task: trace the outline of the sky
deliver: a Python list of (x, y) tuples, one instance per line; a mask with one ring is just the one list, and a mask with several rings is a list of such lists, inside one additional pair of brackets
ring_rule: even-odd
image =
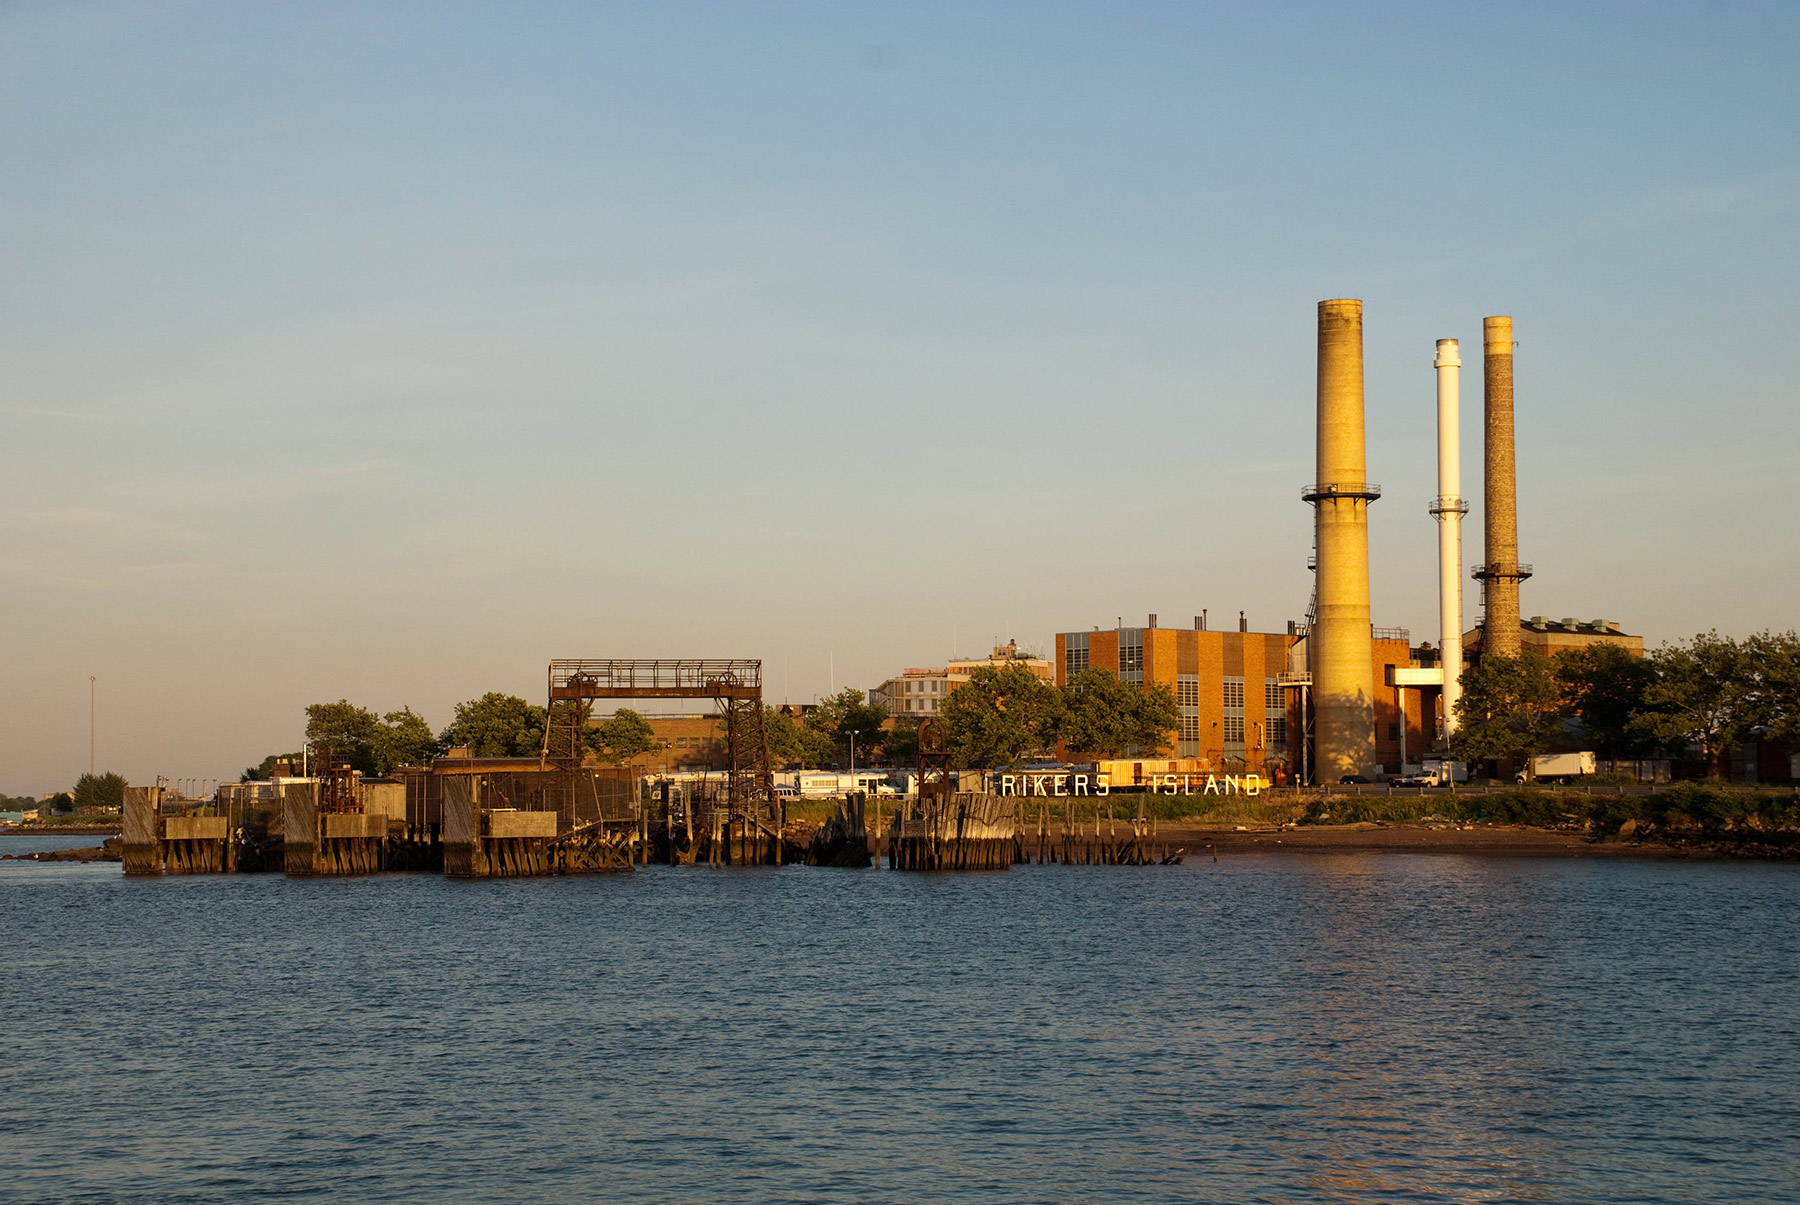
[(803, 701), (1007, 640), (1049, 649), (1058, 631), (1193, 619), (1279, 631), (1308, 604), (1316, 302), (1365, 300), (1372, 573), (1373, 620), (1436, 641), (1434, 340), (1462, 339), (1465, 560), (1480, 561), (1480, 320), (1514, 316), (1523, 613), (1614, 619), (1649, 642), (1800, 626), (1800, 420), (1793, 360), (1800, 314), (1800, 6), (1777, 4), (1418, 6), (1126, 4), (161, 4), (0, 5), (0, 793), (61, 790), (89, 766), (91, 674), (98, 770), (220, 779), (300, 742), (306, 703), (339, 699), (448, 724), (456, 703), (495, 689), (539, 699), (553, 657), (760, 657), (771, 700)]

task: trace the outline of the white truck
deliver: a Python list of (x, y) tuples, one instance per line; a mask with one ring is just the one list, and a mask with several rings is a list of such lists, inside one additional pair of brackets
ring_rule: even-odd
[(1465, 763), (1433, 759), (1427, 759), (1417, 768), (1402, 776), (1390, 780), (1394, 785), (1432, 787), (1442, 786), (1468, 781), (1467, 767)]
[[(1597, 771), (1596, 755), (1589, 751), (1536, 755), (1531, 760), (1531, 777), (1539, 780), (1566, 781), (1575, 778), (1594, 775)], [(1521, 772), (1517, 777), (1517, 781), (1526, 782), (1526, 775)]]

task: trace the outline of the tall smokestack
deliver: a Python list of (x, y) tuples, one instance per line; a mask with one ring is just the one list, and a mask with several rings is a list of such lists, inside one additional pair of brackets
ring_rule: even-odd
[(1380, 489), (1366, 482), (1361, 300), (1337, 299), (1318, 303), (1317, 418), (1317, 471), (1315, 482), (1302, 496), (1315, 506), (1317, 615), (1308, 640), (1313, 683), (1317, 780), (1330, 783), (1347, 774), (1373, 775), (1375, 767), (1373, 654), (1369, 588), (1367, 511)]
[(1438, 440), (1438, 494), (1429, 511), (1439, 520), (1440, 653), (1442, 669), (1442, 696), (1445, 737), (1449, 737), (1457, 728), (1455, 707), (1460, 695), (1460, 676), (1462, 669), (1462, 595), (1460, 581), (1462, 563), (1461, 522), (1469, 507), (1460, 495), (1460, 444), (1459, 421), (1461, 363), (1457, 339), (1440, 339), (1436, 345)]
[(1484, 318), (1484, 507), (1485, 563), (1472, 575), (1483, 582), (1484, 622), (1482, 652), (1515, 657), (1521, 652), (1519, 582), (1531, 575), (1531, 567), (1518, 562), (1514, 437), (1513, 340), (1512, 317), (1492, 316)]

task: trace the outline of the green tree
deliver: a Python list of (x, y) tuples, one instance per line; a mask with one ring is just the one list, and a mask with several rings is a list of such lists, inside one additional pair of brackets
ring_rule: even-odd
[(1793, 631), (1775, 633), (1765, 632), (1749, 638), (1746, 644), (1762, 694), (1761, 721), (1767, 725), (1769, 739), (1779, 742), (1791, 752), (1800, 751), (1800, 636)]
[(1577, 718), (1584, 740), (1601, 757), (1609, 760), (1642, 757), (1653, 751), (1658, 741), (1645, 727), (1644, 718), (1650, 709), (1645, 694), (1657, 676), (1656, 664), (1616, 644), (1600, 644), (1561, 652), (1554, 658), (1555, 673), (1563, 691), (1566, 709)]
[(918, 758), (918, 719), (908, 716), (900, 716), (893, 719), (891, 728), (884, 730), (881, 739), (882, 757), (889, 765), (910, 765), (916, 763)]
[(1154, 683), (1147, 686), (1124, 682), (1108, 670), (1092, 668), (1075, 673), (1062, 689), (1063, 713), (1055, 737), (1071, 751), (1103, 758), (1119, 758), (1134, 750), (1143, 755), (1154, 756), (1168, 750), (1169, 735), (1179, 724), (1179, 708), (1172, 691), (1164, 684)]
[(91, 773), (83, 773), (78, 779), (75, 785), (73, 796), (75, 806), (81, 808), (122, 808), (124, 790), (128, 784), (122, 775), (109, 772), (98, 776)]
[(806, 725), (831, 739), (834, 757), (846, 761), (851, 755), (851, 742), (854, 737), (854, 748), (865, 763), (873, 760), (883, 737), (882, 724), (887, 718), (886, 708), (865, 703), (863, 691), (846, 688), (821, 701), (806, 717)]
[(613, 763), (625, 762), (660, 747), (650, 722), (634, 710), (621, 708), (593, 729), (591, 743), (601, 760)]
[(1464, 760), (1518, 756), (1529, 766), (1531, 757), (1549, 747), (1560, 733), (1567, 715), (1563, 690), (1549, 657), (1528, 649), (1519, 658), (1485, 654), (1474, 668), (1465, 670), (1456, 711), (1459, 727), (1452, 740), (1453, 757)]
[(516, 696), (490, 691), (480, 698), (456, 705), (453, 722), (440, 734), (440, 742), (445, 748), (467, 746), (474, 757), (514, 757), (535, 756), (542, 751), (546, 714), (545, 709), (531, 704)]
[(75, 804), (73, 796), (67, 792), (60, 792), (40, 805), (40, 809), (45, 809), (57, 813), (68, 813), (73, 811)]
[(1746, 646), (1715, 631), (1696, 635), (1688, 645), (1665, 645), (1650, 655), (1658, 676), (1645, 690), (1645, 700), (1651, 709), (1645, 717), (1645, 727), (1671, 750), (1694, 744), (1701, 748), (1709, 777), (1721, 777), (1727, 752), (1746, 737), (1768, 714), (1769, 709), (1757, 678), (1755, 661)]
[(307, 716), (306, 737), (308, 745), (314, 748), (329, 748), (334, 762), (367, 773), (374, 773), (377, 768), (377, 751), (383, 739), (381, 721), (375, 713), (341, 699), (335, 703), (309, 704), (305, 710)]
[(807, 768), (822, 766), (832, 758), (834, 745), (831, 737), (770, 706), (764, 706), (764, 726), (772, 764), (778, 767)]
[(385, 714), (378, 734), (375, 755), (376, 771), (384, 774), (402, 766), (426, 766), (440, 752), (438, 741), (429, 724), (408, 706)]
[(1016, 663), (975, 666), (968, 681), (952, 690), (944, 701), (940, 713), (953, 764), (958, 767), (987, 767), (1011, 765), (1052, 745), (1062, 717), (1062, 697), (1055, 687), (1039, 678), (1027, 665)]

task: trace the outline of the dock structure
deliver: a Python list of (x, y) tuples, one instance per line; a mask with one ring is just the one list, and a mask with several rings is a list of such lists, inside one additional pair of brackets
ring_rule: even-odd
[(170, 796), (160, 782), (154, 786), (125, 788), (121, 818), (124, 874), (135, 876), (171, 874), (217, 873), (236, 870), (236, 847), (228, 819), (210, 812), (201, 802)]
[(462, 878), (514, 877), (627, 870), (648, 857), (643, 824), (644, 809), (636, 794), (636, 776), (618, 767), (570, 767), (541, 759), (497, 758), (442, 758), (433, 763), (431, 775), (440, 803), (443, 869), (448, 876)]
[(281, 829), (284, 873), (294, 877), (370, 874), (388, 868), (389, 852), (389, 817), (385, 810), (367, 810), (354, 788), (354, 778), (347, 769), (332, 768), (313, 780), (285, 782), (281, 787)]

